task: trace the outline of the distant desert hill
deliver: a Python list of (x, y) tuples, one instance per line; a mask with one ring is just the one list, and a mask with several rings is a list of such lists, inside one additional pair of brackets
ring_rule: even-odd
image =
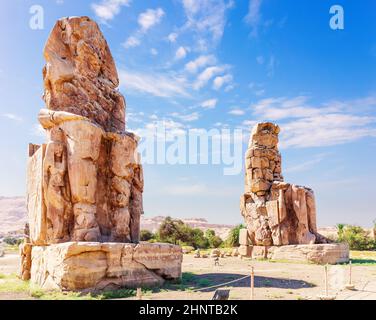
[[(23, 233), (24, 226), (27, 220), (26, 201), (24, 197), (0, 197), (0, 238), (1, 238), (7, 235), (18, 235)], [(190, 226), (194, 228), (198, 228), (204, 231), (208, 229), (213, 229), (217, 235), (225, 240), (229, 232), (235, 225), (217, 224), (209, 223), (205, 218), (183, 218), (182, 221)], [(161, 216), (149, 217), (143, 216), (141, 220), (141, 228), (152, 232), (156, 232), (162, 222), (165, 218), (165, 216)], [(327, 237), (336, 238), (337, 234), (337, 229), (334, 227), (323, 227), (318, 229), (319, 233)]]
[(27, 220), (27, 216), (25, 198), (23, 197), (0, 197), (0, 237), (10, 234), (22, 234), (23, 232), (24, 226)]
[[(24, 226), (27, 220), (26, 201), (25, 197), (0, 197), (0, 238), (1, 238), (7, 235), (18, 235), (23, 233)], [(227, 237), (228, 233), (233, 226), (232, 225), (216, 224), (211, 224), (202, 218), (190, 218), (188, 219), (180, 219), (185, 223), (192, 227), (200, 229), (204, 231), (208, 229), (213, 229), (217, 235), (224, 239)], [(165, 218), (164, 216), (148, 217), (143, 216), (141, 220), (141, 228), (152, 232), (156, 232), (162, 222)]]
[[(214, 230), (216, 234), (223, 239), (226, 239), (230, 230), (234, 227), (233, 225), (217, 224), (213, 224), (209, 223), (206, 219), (200, 218), (183, 218), (182, 221), (186, 224), (193, 228), (198, 228), (204, 231), (208, 229)], [(141, 229), (149, 230), (153, 233), (157, 231), (160, 225), (166, 217), (164, 216), (158, 216), (154, 217), (143, 217), (141, 221)]]

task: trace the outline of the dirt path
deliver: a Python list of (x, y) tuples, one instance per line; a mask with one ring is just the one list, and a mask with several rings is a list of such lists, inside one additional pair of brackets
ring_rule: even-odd
[(7, 253), (2, 257), (0, 257), (0, 274), (9, 274), (16, 273), (18, 272), (19, 262), (19, 255), (16, 253)]
[[(146, 294), (142, 299), (180, 300), (199, 299), (211, 299), (217, 288), (203, 289), (241, 278), (250, 274), (251, 266), (255, 269), (255, 299), (266, 300), (299, 300), (303, 299), (316, 300), (318, 296), (324, 294), (324, 267), (318, 265), (278, 262), (256, 261), (248, 259), (242, 259), (231, 257), (220, 259), (220, 266), (215, 266), (213, 259), (196, 259), (191, 255), (185, 255), (183, 261), (183, 283), (191, 289), (182, 291), (179, 285), (164, 288), (158, 292)], [(376, 265), (365, 266), (361, 265), (353, 265), (353, 281), (358, 291), (351, 291), (343, 289), (348, 280), (348, 266), (329, 266), (330, 295), (336, 295), (338, 300), (368, 299), (376, 300)], [(250, 299), (250, 277), (218, 288), (230, 290), (230, 299)], [(0, 274), (6, 274), (17, 273), (19, 262), (18, 253), (9, 253), (0, 259)], [(0, 300), (7, 299), (30, 299), (27, 293), (16, 293), (2, 292), (0, 296)]]
[[(212, 259), (195, 259), (190, 255), (184, 255), (183, 272), (190, 272), (195, 291), (166, 291), (152, 294), (145, 297), (145, 299), (211, 299), (216, 289), (199, 290), (200, 286), (205, 287), (216, 285), (246, 276), (250, 274), (251, 266), (255, 269), (255, 299), (266, 300), (289, 300), (302, 299), (315, 300), (324, 293), (324, 267), (320, 265), (255, 261), (249, 259), (225, 258), (220, 260), (221, 266), (215, 266)], [(337, 296), (337, 299), (376, 299), (376, 266), (353, 266), (353, 281), (358, 291), (350, 291), (343, 289), (348, 280), (348, 266), (329, 266), (329, 279), (330, 287), (329, 294)], [(250, 299), (250, 277), (241, 281), (219, 288), (230, 289), (230, 299)]]

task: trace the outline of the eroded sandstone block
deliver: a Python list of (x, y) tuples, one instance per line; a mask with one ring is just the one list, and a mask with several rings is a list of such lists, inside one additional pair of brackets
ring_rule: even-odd
[(20, 256), (21, 256), (20, 263), (20, 271), (19, 275), (20, 279), (25, 280), (25, 281), (30, 280), (31, 276), (31, 260), (32, 246), (30, 243), (24, 242), (19, 246)]
[(245, 182), (245, 192), (241, 198), (240, 209), (246, 223), (249, 237), (252, 244), (256, 246), (279, 246), (295, 244), (306, 244), (325, 243), (329, 241), (317, 233), (315, 200), (313, 191), (306, 187), (285, 183), (283, 179), (281, 165), (281, 155), (278, 149), (278, 137), (280, 130), (278, 126), (272, 123), (266, 122), (257, 124), (253, 129), (245, 157), (245, 167), (246, 171)]
[(32, 245), (42, 245), (74, 241), (92, 241), (139, 242), (140, 217), (143, 212), (142, 198), (143, 188), (143, 173), (139, 155), (136, 151), (139, 139), (132, 133), (125, 131), (125, 108), (124, 99), (117, 89), (118, 83), (117, 71), (108, 46), (96, 23), (85, 16), (59, 19), (50, 35), (44, 50), (46, 65), (44, 70), (45, 100), (47, 108), (40, 110), (38, 117), (39, 122), (46, 131), (47, 143), (41, 146), (29, 145), (28, 184), (28, 210), (30, 218), (31, 240)]
[(27, 203), (30, 229), (30, 242), (21, 248), (21, 278), (28, 279), (31, 271), (31, 280), (45, 288), (75, 290), (106, 288), (110, 286), (144, 286), (162, 283), (166, 279), (178, 279), (181, 272), (181, 247), (159, 244), (137, 244), (140, 239), (140, 217), (143, 212), (143, 193), (144, 179), (140, 156), (137, 149), (139, 139), (136, 135), (125, 130), (125, 101), (117, 88), (119, 84), (116, 68), (106, 41), (95, 22), (86, 17), (61, 18), (52, 30), (44, 50), (46, 65), (43, 71), (45, 109), (40, 110), (38, 120), (46, 132), (47, 142), (41, 146), (29, 144)]
[(46, 65), (43, 71), (44, 84), (45, 88), (44, 97), (48, 109), (67, 112), (85, 117), (97, 123), (107, 131), (125, 131), (125, 100), (117, 89), (119, 83), (117, 71), (109, 48), (97, 24), (88, 17), (61, 18), (55, 25), (48, 39), (44, 49), (44, 54)]
[(127, 243), (70, 242), (48, 246), (34, 246), (32, 252), (31, 281), (48, 290), (94, 290), (113, 289), (123, 287), (155, 286), (163, 284), (165, 280), (179, 279), (181, 275), (182, 252), (180, 247), (168, 244), (157, 244), (141, 243), (137, 244)]

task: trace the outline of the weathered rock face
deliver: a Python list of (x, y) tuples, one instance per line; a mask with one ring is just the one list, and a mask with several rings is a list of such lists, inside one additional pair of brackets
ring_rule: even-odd
[(47, 42), (44, 52), (47, 63), (43, 72), (45, 89), (44, 99), (48, 108), (40, 110), (38, 120), (47, 133), (47, 142), (41, 146), (30, 144), (28, 166), (27, 203), (30, 228), (29, 242), (22, 247), (21, 254), (22, 259), (21, 276), (26, 280), (31, 275), (32, 281), (41, 284), (50, 283), (59, 288), (75, 289), (94, 288), (107, 282), (126, 285), (159, 283), (165, 279), (180, 277), (181, 248), (177, 246), (147, 245), (135, 246), (139, 241), (140, 217), (143, 212), (143, 171), (137, 151), (138, 137), (125, 130), (125, 105), (123, 96), (117, 91), (118, 81), (116, 69), (108, 46), (96, 23), (85, 17), (63, 18), (57, 22)]
[(347, 244), (337, 243), (330, 244), (293, 245), (279, 246), (248, 246), (248, 257), (251, 257), (255, 259), (261, 259), (284, 260), (299, 262), (305, 262), (319, 264), (330, 264), (345, 263), (349, 261), (349, 248)]
[(247, 152), (245, 158), (246, 167), (245, 192), (241, 199), (241, 213), (245, 220), (251, 244), (261, 246), (277, 246), (295, 244), (303, 244), (326, 243), (326, 239), (317, 233), (315, 200), (313, 191), (308, 188), (283, 182), (281, 166), (281, 156), (278, 150), (278, 135), (280, 130), (277, 125), (270, 123), (259, 123), (253, 128)]
[(20, 245), (19, 249), (21, 258), (20, 267), (20, 273), (19, 275), (21, 279), (26, 281), (30, 279), (31, 275), (30, 270), (31, 272), (31, 259), (32, 245), (29, 243), (24, 243)]
[(61, 18), (54, 27), (44, 49), (44, 55), (47, 63), (43, 71), (44, 82), (45, 86), (44, 99), (48, 109), (68, 112), (86, 117), (98, 124), (107, 131), (125, 131), (125, 101), (122, 95), (117, 90), (119, 83), (117, 71), (109, 48), (97, 24), (87, 17)]
[(178, 279), (181, 275), (181, 268), (182, 256), (180, 247), (168, 244), (153, 244), (145, 243), (135, 244), (113, 243), (83, 242), (70, 242), (47, 246), (33, 247), (32, 256), (31, 281), (48, 290), (94, 290), (115, 289), (121, 287), (153, 286), (162, 284), (167, 279)]
[(40, 146), (31, 144), (29, 148), (28, 177), (28, 210), (30, 222), (30, 240), (33, 245), (44, 245), (72, 241), (91, 241), (138, 242), (140, 219), (142, 212), (143, 172), (137, 152), (138, 137), (125, 131), (125, 108), (124, 99), (117, 89), (119, 83), (116, 68), (106, 41), (95, 22), (86, 17), (62, 18), (56, 24), (51, 33), (44, 50), (46, 65), (43, 72), (45, 89), (44, 99), (48, 109), (41, 109), (38, 118), (40, 123), (47, 133), (47, 143)]

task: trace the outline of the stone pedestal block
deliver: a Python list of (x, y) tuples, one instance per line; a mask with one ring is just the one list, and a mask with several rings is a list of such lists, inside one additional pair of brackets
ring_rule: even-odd
[(246, 245), (240, 245), (240, 248), (239, 246), (238, 251), (239, 255), (243, 256), (244, 257), (252, 257), (252, 246)]
[(97, 290), (114, 289), (124, 287), (133, 288), (154, 286), (163, 284), (167, 280), (178, 280), (181, 276), (182, 250), (179, 246), (157, 243), (153, 244), (140, 242), (139, 244), (125, 243), (71, 242), (46, 246), (33, 246), (31, 256), (31, 282), (38, 285), (43, 289), (51, 290), (93, 291)]
[(240, 245), (244, 245), (246, 246), (250, 245), (249, 237), (248, 234), (248, 230), (246, 229), (240, 229), (239, 234), (239, 243)]
[(323, 244), (301, 245), (271, 246), (253, 246), (252, 253), (252, 259), (259, 259), (284, 260), (298, 262), (303, 262), (321, 264), (332, 264), (345, 263), (349, 261), (349, 248), (347, 244), (340, 244), (335, 243), (331, 244)]

